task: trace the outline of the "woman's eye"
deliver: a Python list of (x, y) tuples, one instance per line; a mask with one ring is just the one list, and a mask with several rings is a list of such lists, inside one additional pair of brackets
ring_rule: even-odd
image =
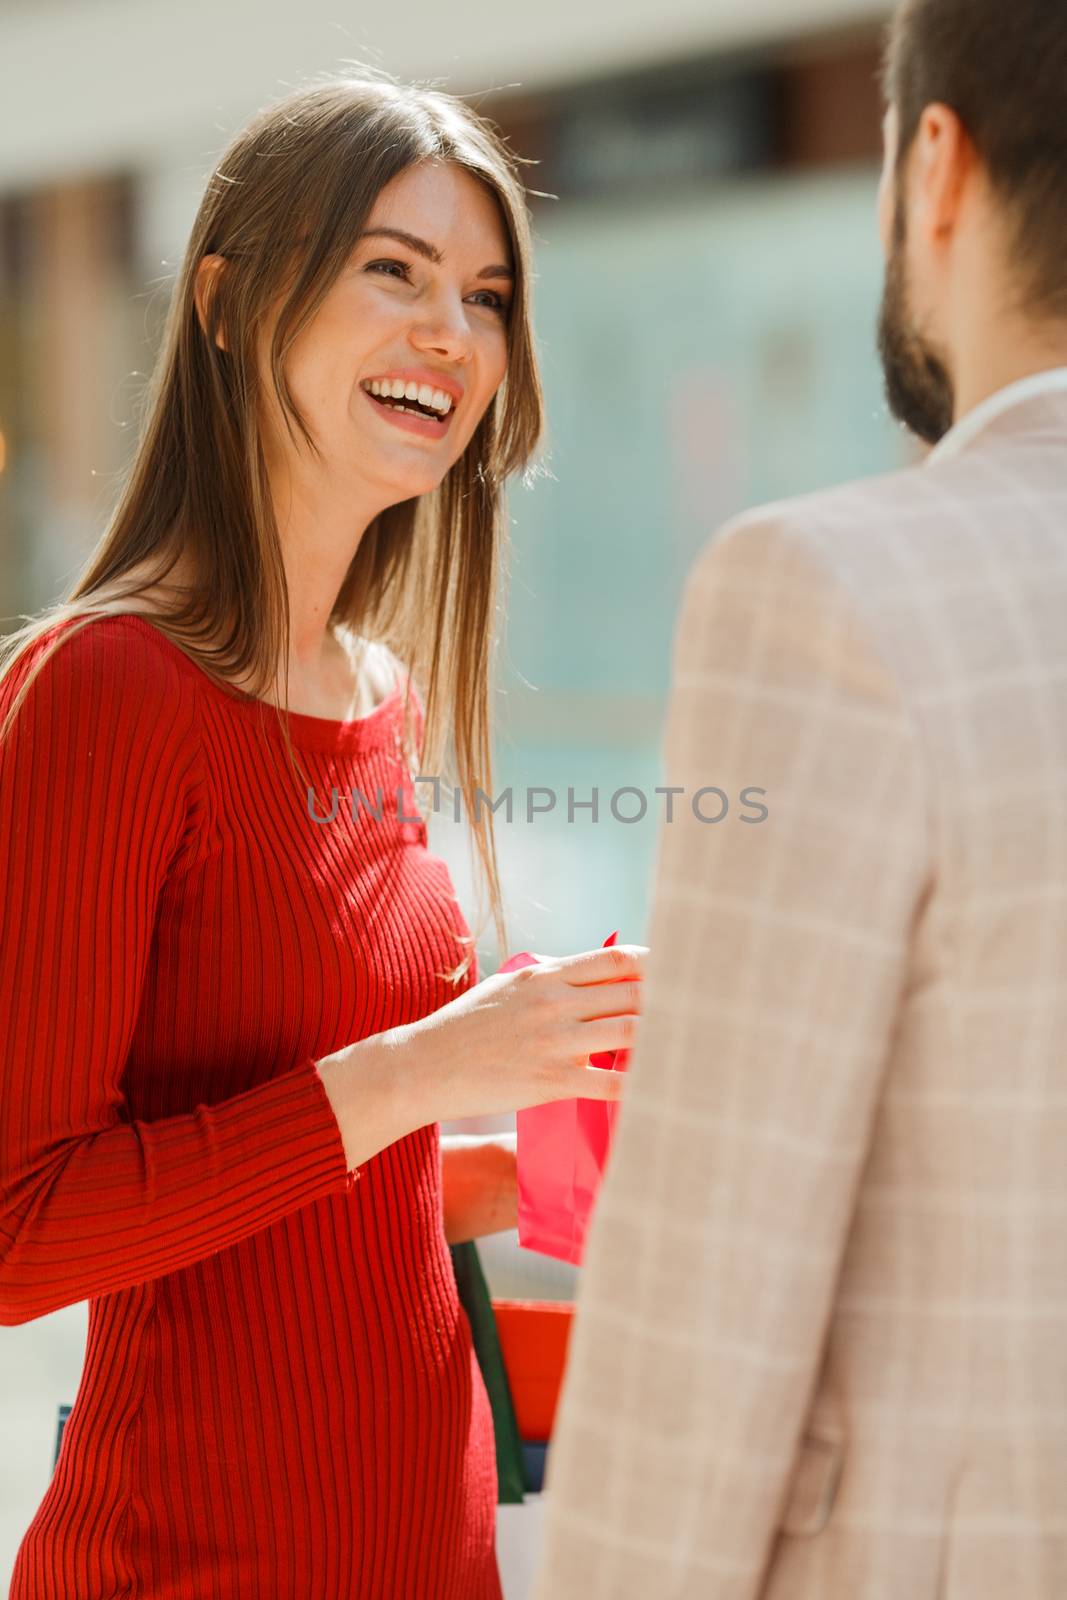
[(394, 269), (403, 277), (408, 277), (410, 269), (407, 264), (396, 260), (384, 260), (369, 263), (366, 270), (371, 271), (384, 271), (389, 275), (395, 275), (389, 269)]
[(501, 294), (496, 291), (486, 290), (484, 291), (476, 291), (476, 294), (488, 295), (490, 297), (488, 302), (489, 308), (505, 313), (508, 309), (508, 302)]
[[(411, 269), (409, 264), (395, 259), (387, 259), (369, 262), (364, 270), (410, 281)], [(509, 309), (509, 301), (496, 290), (479, 290), (470, 298), (475, 299), (479, 296), (488, 297), (480, 302), (488, 308), (505, 315)]]

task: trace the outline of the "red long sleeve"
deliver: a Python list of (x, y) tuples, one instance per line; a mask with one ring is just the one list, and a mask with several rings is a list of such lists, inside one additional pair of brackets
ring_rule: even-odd
[[(121, 1084), (150, 956), (158, 903), (165, 877), (187, 871), (203, 851), (209, 802), (196, 716), (195, 686), (174, 662), (150, 653), (131, 630), (94, 624), (61, 647), (31, 686), (14, 733), (0, 748), (0, 815), (3, 819), (4, 918), (0, 934), (0, 1057), (5, 1065), (0, 1117), (3, 1210), (0, 1216), (0, 1322), (9, 1325), (177, 1269), (247, 1236), (346, 1181), (346, 1161), (334, 1113), (309, 1058), (221, 1104), (147, 1122), (131, 1117)], [(0, 687), (2, 717), (25, 675), (17, 668)]]
[[(396, 786), (412, 819), (415, 799), (399, 752), (400, 690), (367, 717), (344, 723), (295, 714), (290, 731), (314, 794), (292, 772), (273, 710), (212, 680), (142, 616), (97, 619), (61, 645), (33, 682), (0, 753), (0, 879), (5, 893), (0, 942), (0, 1322), (17, 1324), (83, 1299), (90, 1304), (85, 1366), (53, 1479), (19, 1550), (9, 1600), (207, 1600), (208, 1595), (268, 1600), (500, 1600), (493, 1546), (496, 1482), (491, 1416), (441, 1226), (439, 1128), (421, 1128), (348, 1173), (340, 1131), (313, 1061), (344, 1044), (432, 1012), (455, 994), (445, 974), (461, 957), (452, 933), (468, 933), (444, 862), (427, 851), (424, 825), (396, 817)], [(1, 718), (45, 645), (40, 641), (0, 684)], [(347, 797), (381, 789), (384, 819), (349, 815)]]

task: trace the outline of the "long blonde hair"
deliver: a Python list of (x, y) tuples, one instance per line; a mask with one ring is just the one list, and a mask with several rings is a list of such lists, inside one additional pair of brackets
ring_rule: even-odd
[[(151, 614), (153, 622), (219, 683), (236, 677), (261, 696), (290, 652), (288, 595), (261, 439), (255, 340), (270, 307), (281, 297), (269, 354), (272, 387), (283, 414), (315, 446), (285, 381), (284, 356), (345, 265), (381, 189), (411, 164), (430, 158), (456, 163), (489, 185), (510, 235), (515, 275), (505, 380), (460, 458), (434, 491), (385, 509), (365, 530), (327, 625), (383, 642), (408, 669), (403, 747), (413, 761), (412, 680), (424, 685), (425, 729), (419, 757), (423, 771), (443, 774), (448, 734), (452, 735), (458, 783), (482, 866), (499, 947), (507, 945), (490, 807), (475, 805), (475, 790), (492, 793), (489, 698), (498, 587), (504, 575), (504, 480), (529, 466), (543, 429), (542, 396), (530, 320), (531, 238), (526, 196), (515, 157), (495, 127), (453, 96), (362, 72), (297, 90), (259, 112), (233, 139), (207, 182), (172, 299), (132, 464), (112, 519), (66, 599), (52, 605), (0, 642), (0, 682), (27, 646), (58, 623), (130, 610), (129, 599), (162, 582), (180, 559), (194, 578)], [(213, 252), (229, 262), (208, 299), (202, 327), (193, 297), (198, 263)], [(0, 731), (4, 739), (35, 674), (78, 626), (64, 628), (21, 688)], [(450, 976), (457, 982), (472, 962), (470, 951)], [(289, 759), (298, 766), (284, 722)], [(225, 351), (214, 336), (224, 328)]]

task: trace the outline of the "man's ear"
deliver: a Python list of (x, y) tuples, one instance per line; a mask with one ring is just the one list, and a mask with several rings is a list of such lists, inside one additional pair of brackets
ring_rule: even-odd
[[(225, 258), (218, 254), (207, 254), (198, 263), (195, 276), (194, 293), (197, 314), (202, 330), (207, 333), (207, 317), (210, 301), (218, 285), (219, 275), (226, 264)], [(221, 329), (216, 334), (215, 342), (220, 349), (226, 350), (226, 344)]]
[(977, 165), (977, 156), (972, 140), (957, 113), (945, 105), (933, 103), (924, 109), (915, 138), (912, 152), (919, 209), (919, 226), (924, 228), (932, 242), (943, 240), (955, 230), (964, 196)]

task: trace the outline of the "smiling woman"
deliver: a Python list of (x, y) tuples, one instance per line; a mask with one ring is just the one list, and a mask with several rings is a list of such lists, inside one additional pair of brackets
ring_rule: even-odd
[[(416, 818), (411, 762), (436, 772), (447, 734), (472, 816), (475, 788), (490, 793), (488, 686), (507, 476), (527, 463), (541, 430), (541, 398), (529, 327), (529, 225), (514, 162), (490, 126), (450, 96), (361, 77), (317, 85), (264, 110), (234, 139), (209, 181), (180, 272), (135, 463), (110, 524), (68, 598), (6, 641), (0, 684), (0, 894), (20, 912), (19, 938), (2, 938), (0, 1029), (0, 1321), (14, 1325), (88, 1299), (86, 1365), (51, 1483), (18, 1552), (11, 1600), (199, 1599), (211, 1593), (288, 1600), (500, 1600), (493, 1536), (497, 1483), (491, 1414), (443, 1230), (508, 1224), (514, 1151), (484, 1167), (491, 1194), (444, 1193), (439, 1120), (600, 1090), (587, 1054), (620, 1043), (624, 1018), (582, 998), (582, 987), (610, 976), (605, 962), (572, 983), (551, 972), (539, 995), (511, 975), (479, 983), (475, 939)], [(405, 821), (316, 828), (303, 803), (309, 788), (403, 793)], [(473, 826), (505, 945), (491, 826), (484, 809)]]
[[(504, 380), (508, 365), (508, 333), (514, 289), (513, 246), (497, 193), (482, 178), (452, 161), (427, 157), (398, 173), (379, 192), (345, 265), (327, 291), (312, 320), (295, 339), (286, 361), (289, 387), (319, 445), (337, 465), (335, 478), (348, 519), (357, 505), (366, 521), (378, 513), (383, 496), (395, 503), (434, 491), (465, 449)], [(285, 444), (280, 407), (273, 418), (272, 478), (291, 492), (293, 476), (306, 495), (306, 471)], [(210, 252), (200, 260), (196, 294), (202, 322), (214, 280), (228, 269), (225, 252)], [(410, 438), (432, 440), (441, 450), (412, 448)], [(368, 396), (370, 413), (354, 402), (356, 391)], [(399, 254), (381, 259), (383, 240)], [(387, 428), (366, 427), (370, 415)]]
[[(149, 609), (160, 628), (210, 675), (286, 707), (292, 692), (315, 703), (338, 658), (337, 636), (344, 627), (388, 645), (424, 692), (424, 767), (442, 772), (448, 741), (485, 878), (498, 946), (507, 944), (491, 814), (473, 805), (475, 789), (492, 789), (488, 689), (505, 550), (504, 483), (529, 463), (542, 432), (542, 396), (530, 329), (530, 225), (516, 158), (486, 121), (453, 97), (367, 77), (300, 90), (258, 114), (234, 139), (209, 180), (177, 283), (136, 460), (110, 525), (67, 598), (3, 641), (0, 666), (61, 621)], [(411, 706), (405, 706), (405, 747), (413, 760)], [(471, 934), (455, 974), (469, 970)], [(434, 393), (452, 397), (450, 410), (433, 404)]]

